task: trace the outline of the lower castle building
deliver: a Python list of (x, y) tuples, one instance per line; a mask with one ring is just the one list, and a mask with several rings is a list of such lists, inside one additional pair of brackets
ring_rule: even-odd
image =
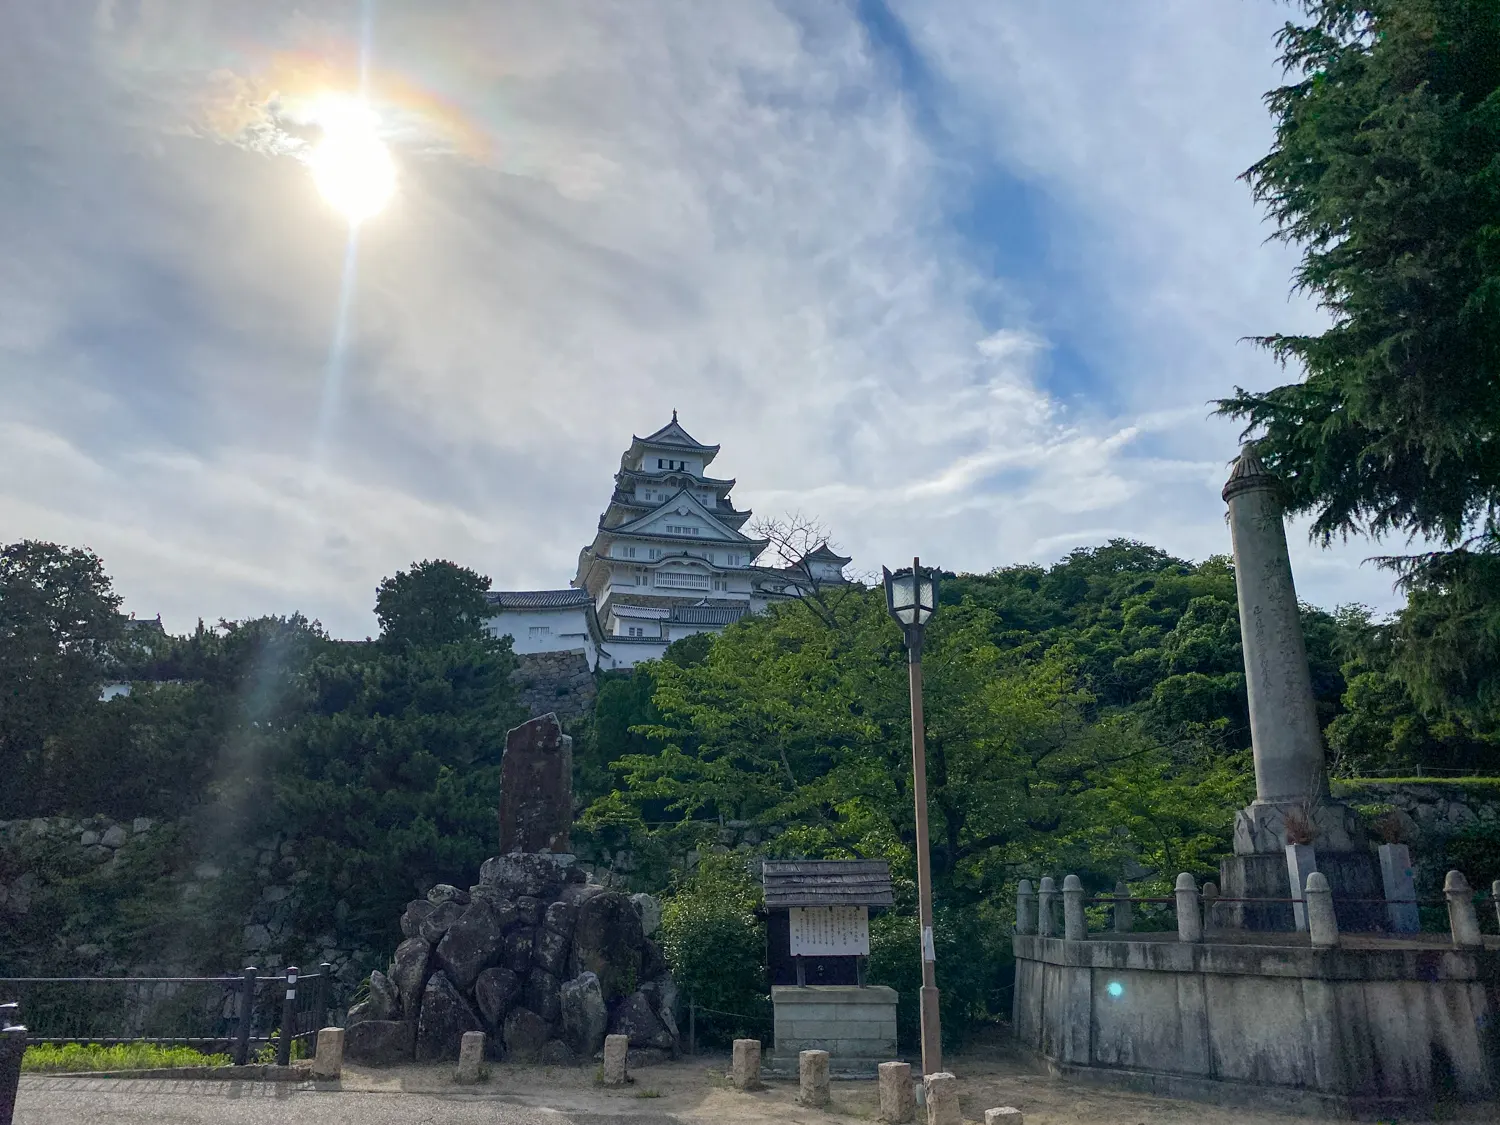
[(746, 614), (761, 611), (771, 602), (801, 596), (819, 585), (845, 583), (844, 568), (851, 560), (823, 545), (789, 566), (757, 566), (770, 543), (742, 531), (752, 513), (735, 509), (729, 495), (736, 482), (705, 474), (721, 447), (701, 445), (681, 427), (674, 410), (671, 422), (647, 437), (635, 437), (621, 459), (608, 506), (599, 519), (594, 540), (580, 551), (577, 571), (568, 589), (533, 591), (495, 591), (488, 594), (495, 613), (488, 624), (493, 634), (512, 636), (517, 654), (578, 652), (592, 669), (626, 669), (641, 661), (661, 657), (670, 643), (695, 634), (719, 631)]

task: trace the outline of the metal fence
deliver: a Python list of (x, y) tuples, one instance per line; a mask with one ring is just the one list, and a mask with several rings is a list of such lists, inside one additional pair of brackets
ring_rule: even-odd
[(303, 974), (294, 966), (277, 975), (263, 975), (253, 965), (234, 975), (207, 977), (0, 977), (0, 1000), (17, 1002), (31, 1043), (161, 1044), (190, 1046), (207, 1053), (228, 1053), (238, 1066), (251, 1061), (261, 1048), (274, 1044), (276, 1061), (283, 1066), (291, 1062), (295, 1043), (302, 1043), (307, 1056), (315, 1053), (317, 1031), (327, 1023), (331, 998), (332, 966), (325, 963), (316, 972)]

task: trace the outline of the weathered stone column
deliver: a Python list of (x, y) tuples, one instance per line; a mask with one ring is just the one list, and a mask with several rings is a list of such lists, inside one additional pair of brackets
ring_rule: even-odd
[(1037, 934), (1043, 937), (1055, 937), (1055, 904), (1057, 893), (1054, 880), (1049, 876), (1043, 876), (1040, 881), (1040, 887), (1038, 895), (1038, 923)]
[(826, 1107), (831, 1103), (829, 1064), (829, 1052), (822, 1050), (803, 1050), (798, 1054), (799, 1088), (798, 1103), (804, 1106), (817, 1108)]
[(1450, 870), (1445, 877), (1444, 894), (1448, 904), (1452, 944), (1461, 948), (1482, 948), (1483, 942), (1473, 898), (1473, 892), (1462, 873), (1456, 870)]
[(1124, 880), (1118, 880), (1115, 886), (1114, 897), (1114, 930), (1118, 933), (1129, 933), (1133, 931), (1133, 905), (1130, 898), (1130, 892)]
[(1189, 943), (1201, 941), (1203, 934), (1199, 890), (1191, 873), (1183, 872), (1178, 875), (1174, 890), (1179, 941)]
[(761, 1042), (757, 1039), (735, 1039), (732, 1046), (731, 1079), (735, 1088), (742, 1091), (757, 1090), (761, 1088)]
[(1330, 885), (1325, 875), (1314, 870), (1307, 877), (1305, 888), (1305, 905), (1308, 929), (1311, 945), (1316, 948), (1332, 947), (1338, 944), (1338, 925)]
[(345, 1042), (345, 1029), (333, 1026), (321, 1028), (317, 1036), (315, 1054), (312, 1062), (312, 1073), (315, 1079), (337, 1079), (341, 1077), (341, 1073)]

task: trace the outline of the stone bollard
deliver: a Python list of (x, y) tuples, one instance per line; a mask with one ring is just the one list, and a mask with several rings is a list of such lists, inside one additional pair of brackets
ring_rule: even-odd
[(985, 1125), (1024, 1125), (1024, 1115), (1016, 1108), (1007, 1106), (985, 1110)]
[(627, 1066), (628, 1046), (628, 1036), (615, 1034), (605, 1036), (603, 1051), (602, 1078), (604, 1086), (619, 1086), (628, 1082)]
[(890, 1125), (904, 1125), (914, 1120), (916, 1111), (915, 1096), (911, 1073), (911, 1064), (893, 1061), (878, 1064), (879, 1120)]
[(1068, 941), (1087, 941), (1087, 924), (1084, 912), (1084, 901), (1085, 893), (1078, 876), (1069, 873), (1064, 879), (1062, 892), (1064, 905), (1064, 938)]
[(1030, 935), (1037, 933), (1036, 897), (1030, 881), (1022, 878), (1018, 886), (1016, 901), (1016, 933), (1022, 935)]
[(1310, 940), (1313, 947), (1328, 948), (1338, 945), (1338, 926), (1330, 884), (1322, 872), (1313, 871), (1308, 874), (1304, 891), (1304, 899)]
[(733, 1086), (742, 1091), (761, 1089), (761, 1042), (757, 1039), (734, 1039), (732, 1049), (731, 1078)]
[(1444, 885), (1444, 892), (1448, 905), (1452, 943), (1461, 948), (1480, 948), (1483, 944), (1471, 889), (1462, 873), (1452, 869), (1447, 874)]
[(317, 1036), (315, 1055), (311, 1067), (312, 1076), (317, 1079), (339, 1079), (341, 1075), (345, 1038), (344, 1028), (330, 1026), (321, 1029)]
[(1055, 902), (1057, 895), (1054, 880), (1049, 876), (1041, 877), (1038, 898), (1038, 934), (1043, 937), (1055, 937)]
[(948, 1072), (940, 1072), (923, 1076), (928, 1125), (963, 1125), (956, 1076)]
[(829, 1052), (822, 1050), (804, 1050), (799, 1053), (799, 1104), (809, 1107), (827, 1107), (831, 1104), (829, 1066)]
[(1183, 871), (1177, 878), (1175, 885), (1176, 913), (1177, 917), (1179, 942), (1199, 943), (1202, 939), (1202, 923), (1200, 909), (1200, 898), (1197, 886), (1191, 874)]
[(1124, 880), (1118, 880), (1115, 886), (1114, 897), (1114, 928), (1116, 933), (1129, 933), (1133, 931), (1133, 905), (1131, 901), (1128, 888)]
[(1216, 909), (1219, 892), (1216, 884), (1212, 882), (1206, 882), (1201, 890), (1203, 921), (1203, 931), (1206, 936), (1214, 929)]
[(473, 1084), (480, 1081), (486, 1038), (484, 1032), (466, 1032), (462, 1034), (456, 1077), (456, 1081), (463, 1084)]

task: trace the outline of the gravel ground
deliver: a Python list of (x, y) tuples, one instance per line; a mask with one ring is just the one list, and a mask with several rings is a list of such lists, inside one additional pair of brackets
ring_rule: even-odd
[[(703, 1057), (638, 1071), (632, 1087), (608, 1091), (594, 1085), (594, 1068), (494, 1067), (485, 1084), (461, 1088), (451, 1081), (451, 1068), (434, 1066), (368, 1070), (349, 1068), (338, 1087), (213, 1081), (170, 1081), (27, 1077), (22, 1084), (15, 1125), (379, 1125), (619, 1125), (812, 1125), (875, 1120), (878, 1099), (874, 1082), (834, 1082), (832, 1111), (807, 1110), (795, 1105), (795, 1084), (781, 1082), (755, 1093), (736, 1093), (725, 1080), (726, 1057)], [(950, 1060), (961, 1081), (961, 1102), (966, 1120), (981, 1121), (986, 1108), (1009, 1105), (1023, 1110), (1028, 1125), (1294, 1125), (1310, 1118), (1227, 1109), (1073, 1085), (1038, 1074), (1001, 1050), (981, 1048)], [(1446, 1121), (1500, 1121), (1500, 1106), (1473, 1107)], [(1402, 1118), (1402, 1125), (1423, 1125), (1419, 1120)]]

